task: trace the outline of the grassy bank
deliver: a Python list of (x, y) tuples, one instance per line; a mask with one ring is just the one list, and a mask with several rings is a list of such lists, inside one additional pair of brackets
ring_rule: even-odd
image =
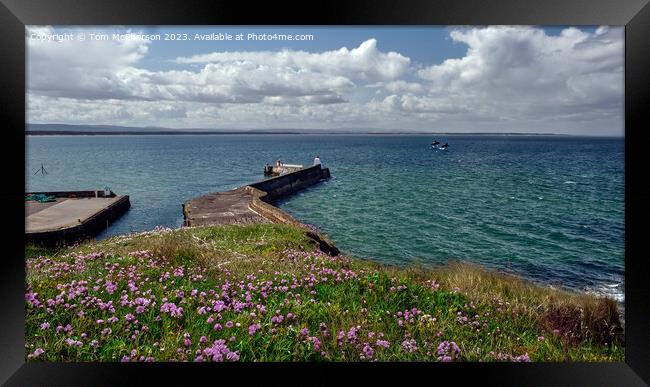
[(614, 301), (538, 287), (513, 277), (492, 273), (478, 267), (459, 263), (436, 268), (411, 267), (405, 268), (386, 267), (352, 257), (330, 257), (317, 250), (301, 229), (284, 225), (251, 225), (156, 231), (91, 243), (56, 251), (27, 246), (26, 331), (26, 358), (37, 361), (411, 361), (623, 361), (624, 351), (617, 312)]

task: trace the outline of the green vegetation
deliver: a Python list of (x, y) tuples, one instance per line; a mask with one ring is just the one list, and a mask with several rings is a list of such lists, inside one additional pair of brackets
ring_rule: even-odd
[(26, 331), (26, 357), (32, 361), (469, 361), (624, 361), (623, 335), (614, 301), (557, 291), (470, 265), (457, 263), (435, 268), (418, 267), (396, 268), (344, 256), (331, 257), (317, 250), (301, 228), (284, 225), (256, 225), (211, 227), (174, 230), (163, 229), (55, 250), (27, 246)]

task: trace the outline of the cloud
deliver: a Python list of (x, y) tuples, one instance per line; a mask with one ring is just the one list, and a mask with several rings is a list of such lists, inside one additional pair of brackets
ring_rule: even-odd
[(120, 41), (105, 41), (87, 40), (82, 42), (77, 40), (51, 41), (29, 39), (30, 34), (51, 34), (56, 31), (51, 27), (29, 27), (25, 30), (28, 44), (27, 51), (27, 84), (30, 92), (43, 95), (98, 99), (113, 98), (128, 98), (132, 97), (122, 78), (122, 72), (142, 59), (148, 51), (150, 40), (136, 39)]
[[(397, 130), (498, 131), (622, 134), (624, 50), (623, 29), (600, 27), (592, 33), (569, 27), (554, 35), (535, 27), (454, 28), (449, 34), (453, 42), (467, 47), (465, 55), (431, 65), (416, 63), (401, 53), (380, 51), (374, 38), (367, 40), (356, 47), (314, 53), (286, 49), (278, 51), (241, 51), (219, 52), (172, 58), (176, 68), (169, 70), (153, 70), (145, 60), (153, 43), (146, 40), (92, 42), (28, 42), (28, 120), (35, 123), (111, 124), (137, 126), (162, 126), (182, 128), (355, 128)], [(32, 31), (53, 32), (50, 27)]]
[(408, 69), (410, 62), (409, 58), (395, 52), (382, 53), (377, 47), (377, 39), (368, 39), (360, 44), (358, 48), (348, 49), (344, 46), (338, 50), (319, 53), (311, 53), (303, 51), (283, 50), (276, 52), (265, 51), (251, 52), (217, 52), (186, 57), (178, 57), (176, 61), (183, 64), (196, 63), (224, 63), (228, 64), (237, 63), (245, 64), (249, 63), (262, 64), (278, 69), (292, 69), (301, 71), (347, 77), (351, 79), (374, 80), (389, 80), (398, 78)]
[(202, 56), (210, 59), (178, 60), (182, 62), (206, 62), (199, 71), (182, 70), (160, 71), (151, 71), (135, 67), (146, 51), (149, 40), (121, 44), (112, 42), (63, 42), (59, 44), (48, 42), (30, 42), (29, 74), (28, 81), (30, 93), (55, 97), (91, 99), (157, 100), (188, 101), (211, 103), (260, 103), (265, 101), (295, 103), (299, 100), (303, 103), (328, 104), (346, 101), (343, 94), (356, 86), (352, 80), (381, 79), (399, 76), (408, 67), (409, 59), (393, 52), (383, 53), (377, 49), (375, 40), (371, 39), (360, 44), (358, 48), (311, 54), (302, 51), (260, 52), (233, 52), (213, 53)]
[(558, 36), (550, 36), (540, 29), (529, 27), (489, 27), (452, 31), (450, 37), (456, 42), (468, 45), (467, 54), (461, 58), (448, 59), (440, 64), (427, 67), (418, 71), (418, 75), (426, 82), (430, 94), (444, 92), (447, 99), (467, 102), (489, 114), (508, 116), (526, 121), (542, 119), (549, 114), (562, 114), (568, 109), (585, 117), (605, 110), (615, 114), (622, 114), (624, 55), (622, 30), (602, 27), (591, 33), (572, 28), (564, 29)]

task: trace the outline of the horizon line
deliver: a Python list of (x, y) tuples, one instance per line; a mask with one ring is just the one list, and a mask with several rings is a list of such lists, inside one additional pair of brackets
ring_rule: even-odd
[[(570, 133), (540, 132), (448, 132), (411, 130), (407, 131), (376, 130), (366, 129), (357, 130), (351, 129), (304, 129), (278, 128), (256, 129), (247, 128), (239, 129), (175, 128), (147, 126), (141, 127), (99, 124), (95, 125), (68, 124), (50, 123), (46, 124), (26, 123), (25, 134), (30, 135), (117, 135), (188, 135), (251, 134), (368, 134), (413, 135), (417, 134), (426, 135), (496, 135), (541, 136), (545, 135), (554, 136), (599, 137), (617, 137), (624, 138), (626, 134), (592, 134)], [(29, 128), (29, 126), (70, 126), (70, 129), (41, 129)], [(93, 127), (99, 130), (83, 130), (83, 127)], [(80, 128), (78, 131), (72, 128)]]

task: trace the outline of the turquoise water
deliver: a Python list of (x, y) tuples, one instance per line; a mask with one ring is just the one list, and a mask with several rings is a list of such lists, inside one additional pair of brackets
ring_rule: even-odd
[[(263, 164), (280, 158), (288, 163), (310, 164), (316, 153), (330, 169), (334, 179), (313, 187), (279, 203), (282, 208), (306, 223), (314, 224), (331, 236), (342, 251), (386, 263), (401, 264), (417, 261), (434, 264), (452, 259), (466, 260), (517, 273), (543, 283), (609, 294), (622, 301), (624, 282), (624, 139), (549, 136), (449, 136), (437, 138), (451, 145), (448, 151), (433, 150), (429, 145), (433, 136), (343, 135), (216, 135), (212, 136), (36, 136), (27, 137), (27, 191), (111, 188), (115, 193), (131, 195), (132, 209), (100, 237), (150, 229), (158, 225), (177, 227), (182, 223), (181, 203), (190, 198), (211, 192), (234, 188), (263, 178)], [(43, 162), (48, 175), (33, 174)]]

